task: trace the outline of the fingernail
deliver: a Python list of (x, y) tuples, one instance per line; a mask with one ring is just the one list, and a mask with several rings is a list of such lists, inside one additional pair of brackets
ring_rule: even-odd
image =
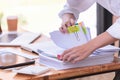
[(59, 60), (63, 60), (62, 59), (61, 55), (57, 55), (57, 57)]

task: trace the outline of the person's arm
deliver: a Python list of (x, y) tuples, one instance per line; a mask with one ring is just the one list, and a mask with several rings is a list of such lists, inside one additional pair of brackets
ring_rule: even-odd
[[(71, 48), (72, 49), (65, 50), (61, 56), (61, 59), (64, 61), (68, 61), (74, 63), (75, 63), (82, 60), (86, 58), (91, 54), (97, 49), (103, 46), (110, 44), (119, 39), (120, 39), (120, 18), (116, 20), (116, 22), (107, 29), (106, 32), (105, 32), (101, 34), (95, 38), (82, 45)], [(115, 9), (114, 9), (116, 13), (117, 16), (120, 16), (119, 9), (118, 7), (120, 6), (119, 4), (117, 8), (116, 6)], [(106, 6), (106, 4), (104, 4), (106, 2), (102, 2), (103, 5), (105, 5), (105, 8)], [(109, 8), (108, 6), (107, 8), (108, 10), (112, 9), (111, 8), (111, 6), (110, 9)], [(97, 0), (100, 1), (101, 3), (101, 0)], [(114, 5), (116, 3), (115, 1)], [(108, 3), (109, 7), (110, 5)], [(88, 0), (90, 1), (92, 0)]]
[(105, 46), (109, 44), (112, 44), (114, 41), (119, 40), (111, 36), (108, 32), (105, 32), (99, 35), (95, 38), (91, 40), (86, 44), (91, 45), (92, 45), (93, 49), (91, 50), (93, 51), (101, 47)]
[(115, 23), (108, 28), (107, 31), (111, 36), (115, 38), (120, 39), (120, 18), (118, 18)]
[(67, 0), (67, 1), (66, 5), (65, 5), (63, 10), (59, 13), (60, 18), (62, 19), (62, 23), (60, 29), (59, 30), (63, 33), (67, 33), (68, 31), (67, 32), (67, 27), (74, 25), (79, 17), (79, 13), (84, 11), (90, 7), (95, 1), (96, 0)]
[(84, 44), (76, 47), (70, 48), (72, 49), (65, 50), (61, 56), (61, 60), (74, 63), (78, 62), (86, 58), (91, 54), (94, 53), (92, 52), (99, 48), (106, 45), (110, 44), (117, 40), (117, 39), (112, 37), (108, 32), (105, 32), (101, 34), (95, 38)]
[(95, 0), (67, 0), (67, 1), (62, 10), (60, 11), (59, 16), (61, 19), (63, 15), (67, 13), (73, 14), (76, 20), (79, 18), (79, 14), (84, 11), (86, 10), (91, 6), (93, 6), (91, 5), (95, 3)]
[[(118, 18), (120, 18), (120, 17), (115, 16), (114, 14), (112, 18), (112, 23), (114, 24)], [(118, 40), (114, 42), (114, 45), (117, 47), (119, 47), (119, 40)]]
[(68, 61), (74, 63), (75, 63), (84, 59), (87, 57), (97, 49), (103, 46), (110, 44), (119, 39), (120, 39), (120, 18), (118, 19), (117, 20), (117, 21), (106, 30), (107, 31), (101, 34), (95, 38), (91, 40), (85, 44), (75, 47), (72, 48), (64, 51), (61, 57), (62, 60), (64, 61)]

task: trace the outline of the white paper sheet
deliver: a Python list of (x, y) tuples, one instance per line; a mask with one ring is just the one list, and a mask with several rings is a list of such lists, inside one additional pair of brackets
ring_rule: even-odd
[[(64, 34), (59, 31), (54, 31), (50, 33), (51, 38), (56, 45), (62, 48), (67, 49), (71, 48), (75, 46), (81, 45), (87, 42), (88, 41), (87, 38), (88, 34), (84, 34), (83, 30), (80, 28), (80, 31), (76, 33), (74, 33)], [(79, 39), (78, 41), (76, 35), (80, 36), (79, 37)], [(90, 36), (90, 35), (89, 34), (89, 36)]]

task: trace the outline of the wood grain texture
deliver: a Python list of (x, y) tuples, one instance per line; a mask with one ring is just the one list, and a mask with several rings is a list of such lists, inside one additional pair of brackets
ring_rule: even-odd
[(80, 68), (77, 68), (65, 70), (56, 71), (58, 70), (52, 70), (49, 72), (45, 74), (36, 76), (31, 76), (22, 75), (18, 74), (20, 75), (17, 74), (14, 78), (16, 79), (14, 80), (52, 80), (61, 79), (73, 77), (83, 76), (93, 74), (99, 73), (112, 71), (120, 69), (120, 63), (117, 59), (117, 61), (106, 64), (99, 65), (93, 66), (84, 67)]
[[(91, 80), (89, 79), (94, 80), (100, 80), (102, 79), (98, 79), (96, 78), (100, 78), (102, 77), (102, 75), (97, 75), (97, 77), (95, 76), (87, 77), (86, 75), (96, 74), (106, 72), (115, 71), (120, 69), (120, 58), (119, 60), (116, 56), (114, 60), (114, 61), (111, 62), (107, 64), (103, 64), (99, 65), (91, 66), (84, 67), (71, 69), (63, 70), (58, 70), (60, 71), (52, 69), (48, 72), (44, 74), (35, 76), (25, 75), (21, 74), (17, 74), (13, 72), (10, 71), (0, 70), (0, 79), (5, 80), (53, 80), (64, 79), (66, 80), (66, 78), (77, 77), (86, 76), (86, 78), (78, 78), (81, 79), (85, 80), (83, 79)], [(43, 41), (50, 40), (44, 36), (40, 36), (42, 37), (36, 41)], [(29, 54), (31, 53), (23, 50), (22, 50), (18, 47), (13, 47), (18, 50), (27, 53), (25, 54)], [(114, 77), (114, 73), (110, 74), (111, 75), (113, 76), (110, 76), (111, 77), (113, 78)], [(105, 77), (107, 74), (108, 74), (108, 77), (109, 75), (109, 73), (107, 73), (106, 75), (104, 74), (103, 77), (105, 78)], [(37, 62), (36, 65), (39, 65)], [(4, 48), (2, 47), (0, 47), (0, 48)], [(104, 80), (103, 78), (102, 80)], [(32, 53), (31, 54), (32, 56)]]

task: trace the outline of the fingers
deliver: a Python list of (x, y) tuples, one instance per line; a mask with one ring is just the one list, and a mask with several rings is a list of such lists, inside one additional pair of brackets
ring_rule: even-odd
[(59, 29), (62, 33), (68, 33), (67, 28), (67, 26), (66, 25), (62, 25)]
[(78, 57), (78, 56), (82, 56), (80, 54), (76, 53), (76, 50), (68, 49), (70, 50), (65, 50), (61, 56), (63, 61), (66, 62), (72, 62), (73, 60), (74, 59)]
[(86, 57), (84, 55), (75, 53), (74, 52), (70, 52), (65, 54), (64, 54), (62, 58), (62, 59), (64, 62), (68, 62), (75, 63), (80, 61), (84, 59)]
[(81, 47), (75, 47), (64, 51), (62, 55), (61, 56), (61, 60), (65, 62), (69, 62), (74, 63), (78, 62), (84, 59), (90, 55), (88, 54), (92, 52), (90, 52), (85, 50)]
[(74, 25), (75, 24), (75, 20), (73, 19), (71, 19), (71, 25)]
[(70, 61), (72, 57), (71, 56), (73, 52), (72, 51), (68, 52), (67, 54), (65, 53), (63, 53), (62, 58), (63, 61), (65, 62), (69, 62)]
[[(61, 56), (61, 60), (65, 61), (67, 57), (69, 54), (67, 53), (70, 53), (70, 50), (65, 50), (62, 54)], [(67, 56), (67, 54), (68, 54), (68, 55)]]
[(71, 19), (67, 21), (63, 21), (61, 27), (58, 29), (63, 33), (68, 33), (67, 27), (68, 28), (70, 26), (74, 25), (75, 24), (75, 20), (73, 19)]
[(71, 62), (72, 63), (76, 63), (84, 59), (84, 57), (78, 57), (74, 58)]
[(64, 63), (65, 62), (69, 62), (74, 63), (78, 62), (83, 59), (82, 56), (81, 54), (81, 56), (76, 54), (73, 54), (71, 51), (68, 55), (67, 53), (63, 58)]

